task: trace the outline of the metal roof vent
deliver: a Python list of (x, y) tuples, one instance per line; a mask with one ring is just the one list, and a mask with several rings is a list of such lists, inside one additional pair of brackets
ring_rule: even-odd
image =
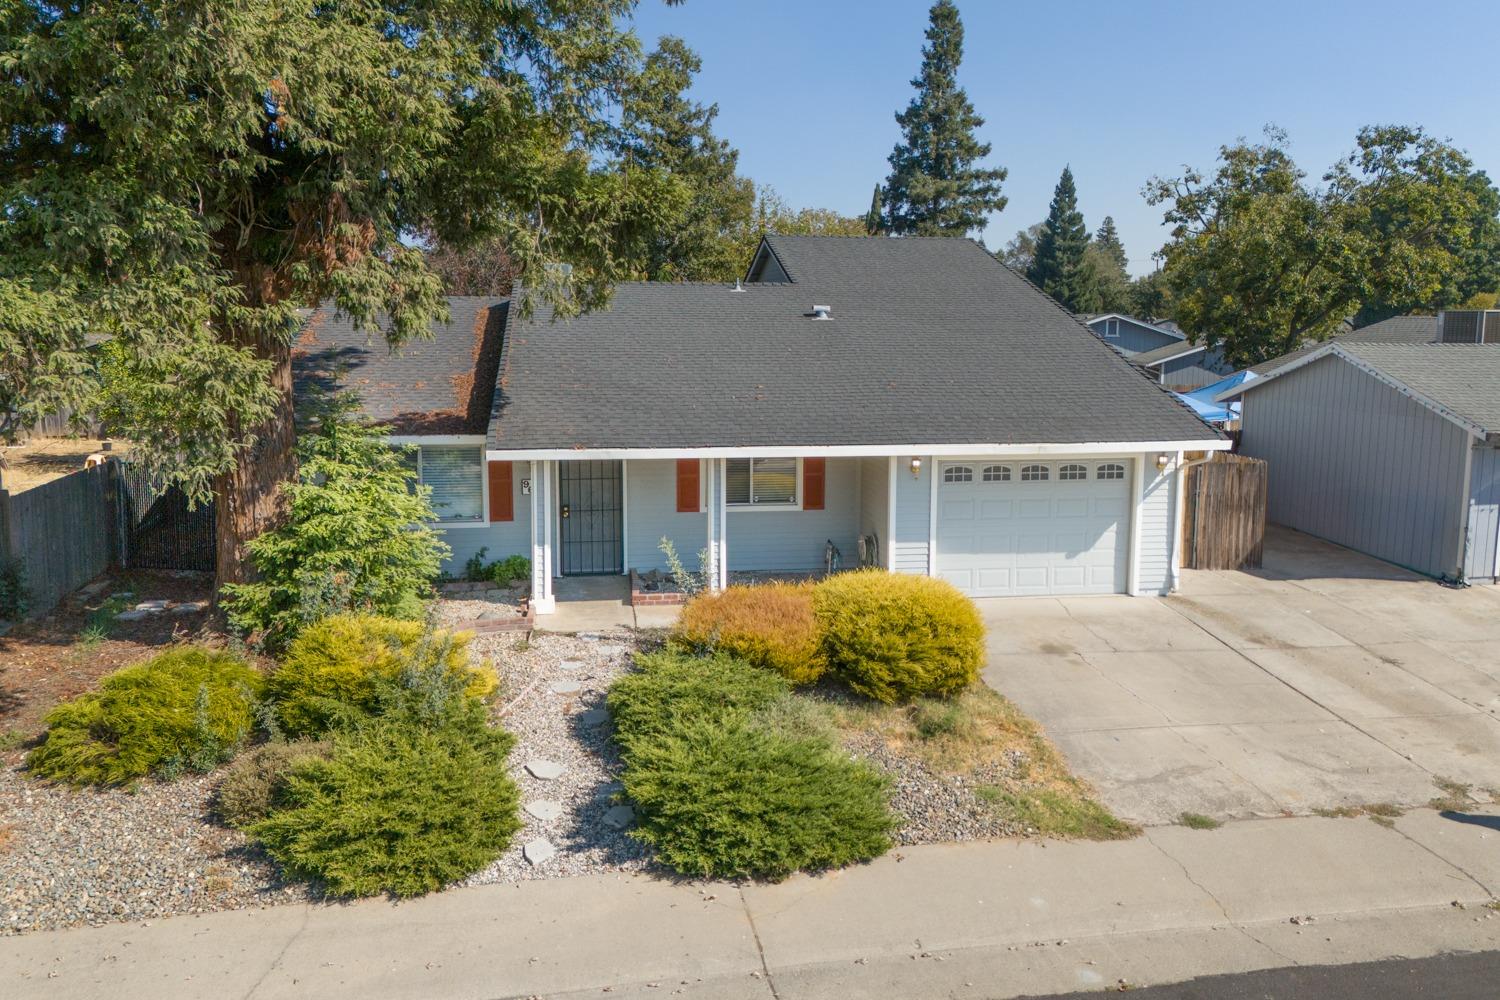
[(745, 291), (740, 278), (736, 278), (734, 287), (732, 291), (737, 293), (741, 293)]
[(815, 320), (832, 320), (831, 307), (827, 305), (815, 305), (812, 306), (811, 318)]

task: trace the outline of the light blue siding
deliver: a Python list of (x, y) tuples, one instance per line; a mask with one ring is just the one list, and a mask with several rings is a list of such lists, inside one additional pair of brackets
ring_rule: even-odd
[(686, 569), (696, 572), (699, 567), (698, 555), (707, 546), (707, 518), (703, 512), (678, 513), (676, 509), (676, 462), (672, 460), (633, 460), (625, 463), (625, 484), (626, 566), (645, 573), (653, 569), (664, 571), (668, 568), (659, 547), (663, 537), (670, 538)]
[(917, 477), (912, 476), (909, 469), (909, 455), (897, 458), (895, 533), (893, 541), (894, 569), (898, 572), (927, 574), (929, 566), (929, 542), (931, 531), (931, 489), (934, 461), (930, 456), (922, 457), (922, 469)]
[(775, 570), (803, 572), (823, 569), (827, 541), (831, 540), (841, 553), (843, 567), (858, 565), (857, 543), (859, 506), (859, 464), (856, 459), (826, 459), (825, 500), (824, 509), (820, 511), (729, 508), (727, 517), (728, 567), (731, 571), (766, 571)]
[(1428, 575), (1453, 577), (1462, 565), (1463, 478), (1471, 437), (1462, 429), (1339, 357), (1330, 355), (1244, 394), (1240, 453), (1269, 462), (1268, 519)]
[(1162, 385), (1179, 391), (1188, 391), (1210, 385), (1233, 373), (1235, 368), (1226, 362), (1218, 349), (1213, 349), (1196, 353), (1188, 356), (1163, 363), (1160, 367)]
[(530, 558), (531, 543), (530, 528), (531, 497), (521, 494), (521, 481), (532, 476), (530, 463), (516, 462), (513, 469), (512, 484), (515, 520), (508, 522), (493, 522), (481, 525), (438, 527), (443, 541), (451, 547), (452, 553), (444, 565), (444, 572), (451, 576), (461, 576), (465, 562), (482, 547), (488, 549), (484, 557), (488, 561), (495, 561), (517, 554)]
[[(885, 457), (873, 457), (859, 460), (860, 498), (860, 510), (858, 530), (861, 536), (873, 536), (877, 539), (879, 548), (879, 565), (888, 566), (888, 548), (892, 541), (889, 537), (889, 499), (890, 459)], [(846, 565), (854, 565), (846, 557)], [(857, 550), (853, 555), (857, 561)]]
[(1500, 543), (1500, 448), (1475, 444), (1473, 451), (1469, 516), (1469, 530), (1465, 563), (1465, 577), (1472, 581), (1495, 581), (1500, 567), (1496, 565), (1497, 547)]
[(1167, 469), (1157, 472), (1154, 455), (1144, 455), (1135, 460), (1142, 463), (1142, 497), (1138, 526), (1138, 592), (1144, 594), (1167, 594), (1171, 587), (1175, 517), (1174, 503), (1177, 484), (1176, 464), (1170, 464)]
[(1108, 321), (1102, 318), (1095, 320), (1088, 324), (1091, 330), (1105, 342), (1127, 356), (1150, 351), (1174, 343), (1181, 343), (1180, 339), (1127, 319), (1118, 319), (1116, 326), (1118, 337), (1108, 337), (1104, 335)]

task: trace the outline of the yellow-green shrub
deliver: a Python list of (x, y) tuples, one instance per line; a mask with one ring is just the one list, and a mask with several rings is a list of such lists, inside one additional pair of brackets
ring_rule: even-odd
[(54, 707), (45, 720), (49, 728), (43, 741), (28, 757), (28, 766), (37, 775), (73, 784), (122, 784), (153, 773), (169, 777), (186, 770), (207, 772), (233, 755), (253, 728), (258, 695), (264, 682), (260, 672), (229, 652), (182, 646), (105, 676), (99, 689)]
[(307, 628), (291, 643), (279, 668), (272, 673), (267, 686), (283, 731), (292, 736), (320, 735), (339, 722), (374, 713), (381, 682), (395, 679), (406, 669), (441, 663), (452, 673), (467, 677), (466, 693), (484, 699), (498, 687), (498, 677), (488, 664), (472, 665), (467, 650), (472, 635), (429, 630), (423, 623), (363, 614), (335, 615)]
[(695, 652), (722, 652), (758, 667), (776, 671), (795, 684), (813, 683), (826, 671), (827, 663), (820, 647), (819, 632), (812, 605), (812, 587), (808, 584), (771, 583), (762, 585), (730, 587), (719, 593), (702, 593), (687, 603), (673, 632), (673, 643)]
[(871, 570), (834, 575), (814, 587), (813, 606), (829, 667), (855, 691), (888, 704), (921, 696), (950, 696), (976, 681), (983, 659), (983, 626), (976, 606), (949, 583), (935, 578)]

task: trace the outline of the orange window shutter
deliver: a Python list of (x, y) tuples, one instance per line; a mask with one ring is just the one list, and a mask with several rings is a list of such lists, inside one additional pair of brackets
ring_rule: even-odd
[(677, 461), (677, 469), (676, 508), (678, 512), (697, 512), (701, 510), (700, 461), (695, 459), (682, 459)]
[(808, 458), (803, 460), (803, 483), (804, 501), (803, 506), (805, 510), (824, 510), (825, 501), (826, 460), (822, 458)]
[(488, 461), (489, 520), (493, 522), (514, 520), (513, 470), (513, 463), (509, 461)]

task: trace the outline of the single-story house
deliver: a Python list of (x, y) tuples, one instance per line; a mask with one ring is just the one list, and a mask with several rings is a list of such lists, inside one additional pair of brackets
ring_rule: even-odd
[(1268, 519), (1437, 578), (1495, 583), (1500, 559), (1500, 348), (1494, 345), (1366, 343), (1342, 340), (1324, 345), (1260, 377), (1235, 386), (1218, 398), (1242, 400), (1240, 453), (1269, 463)]
[(1082, 314), (1078, 318), (1100, 338), (1121, 353), (1129, 357), (1184, 342), (1187, 337), (1172, 324), (1158, 323), (1119, 313), (1103, 313), (1099, 314)]
[(1234, 372), (1234, 367), (1225, 360), (1220, 350), (1184, 340), (1132, 356), (1131, 362), (1165, 387), (1178, 392), (1188, 392), (1211, 385)]
[[(669, 538), (691, 569), (702, 555), (712, 585), (724, 586), (733, 571), (816, 573), (834, 546), (846, 567), (863, 563), (946, 578), (971, 595), (1160, 594), (1174, 588), (1179, 562), (1179, 473), (1188, 453), (1226, 449), (1228, 442), (1049, 299), (969, 239), (768, 236), (740, 283), (621, 283), (608, 308), (558, 322), (541, 305), (531, 317), (499, 300), (454, 300), (452, 321), (398, 355), (320, 312), (297, 346), (298, 383), (321, 379), (363, 391), (370, 417), (394, 422), (394, 440), (419, 446), (421, 482), (430, 485), (455, 567), (483, 546), (492, 559), (520, 552), (533, 560), (532, 601), (542, 615), (553, 609), (555, 577), (666, 569), (660, 543)], [(486, 388), (493, 392), (484, 422), (477, 417)]]
[(1357, 329), (1353, 329), (1326, 340), (1309, 343), (1298, 349), (1252, 366), (1246, 370), (1257, 376), (1263, 376), (1285, 365), (1298, 360), (1332, 342), (1387, 344), (1420, 344), (1441, 342), (1438, 316), (1429, 314), (1392, 317)]

